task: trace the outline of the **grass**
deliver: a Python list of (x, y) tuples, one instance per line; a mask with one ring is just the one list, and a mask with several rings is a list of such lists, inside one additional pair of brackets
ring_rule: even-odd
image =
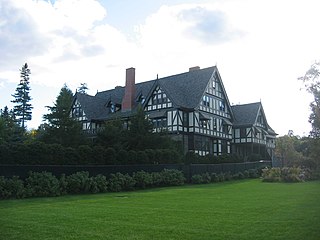
[(0, 239), (97, 239), (238, 239), (297, 239), (316, 240), (320, 239), (320, 181), (290, 184), (282, 183), (263, 183), (258, 180), (246, 180), (215, 184), (164, 188), (143, 191), (92, 195), (67, 196), (54, 198), (44, 198), (0, 201)]

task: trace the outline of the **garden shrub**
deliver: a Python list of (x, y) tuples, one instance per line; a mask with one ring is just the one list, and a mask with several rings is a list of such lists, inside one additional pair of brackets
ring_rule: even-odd
[(89, 177), (89, 172), (83, 171), (79, 172), (77, 172), (69, 176), (68, 175), (66, 179), (67, 183), (67, 192), (70, 193), (74, 194), (83, 193), (89, 193), (91, 190), (91, 186), (92, 182), (90, 178)]
[(232, 174), (230, 173), (232, 172), (228, 172), (224, 173), (224, 181), (231, 181), (233, 178)]
[(24, 186), (24, 182), (17, 176), (13, 176), (12, 178), (6, 178), (2, 176), (0, 178), (0, 199), (17, 198), (24, 198), (26, 195), (26, 191)]
[(151, 173), (152, 183), (152, 187), (158, 187), (163, 185), (163, 183), (162, 174), (159, 172), (153, 172)]
[(209, 173), (204, 173), (201, 175), (202, 179), (202, 183), (205, 183), (206, 184), (211, 182), (211, 177)]
[(281, 169), (281, 175), (282, 181), (287, 182), (300, 182), (304, 180), (300, 178), (301, 169), (298, 167), (285, 167)]
[(183, 175), (182, 171), (181, 171), (174, 169), (165, 169), (159, 174), (161, 174), (161, 178), (163, 181), (163, 185), (168, 186), (176, 186), (183, 185), (185, 181), (184, 175)]
[(203, 183), (202, 175), (198, 174), (196, 174), (192, 176), (191, 179), (191, 183), (194, 184), (199, 184)]
[(144, 171), (141, 171), (133, 173), (133, 178), (135, 182), (135, 187), (137, 188), (144, 189), (153, 185), (153, 180), (152, 175)]
[(268, 168), (263, 169), (262, 177), (263, 181), (268, 182), (300, 182), (306, 180), (307, 180), (308, 175), (307, 170), (304, 170), (298, 167), (285, 167), (283, 168), (272, 168), (268, 169)]
[(113, 174), (111, 174), (109, 179), (108, 182), (108, 188), (111, 192), (128, 191), (133, 190), (135, 185), (135, 181), (132, 177), (127, 174), (123, 174), (118, 172), (119, 173)]
[(240, 172), (236, 173), (233, 175), (234, 180), (235, 179), (239, 179), (240, 180), (241, 179), (245, 179), (245, 177), (244, 173)]
[(218, 182), (222, 182), (225, 181), (224, 174), (225, 173), (220, 172), (222, 173), (220, 173), (216, 176), (218, 176)]
[(212, 183), (217, 182), (219, 182), (219, 178), (217, 174), (215, 173), (211, 173), (211, 181)]
[(40, 173), (36, 172), (29, 172), (28, 176), (25, 181), (26, 189), (29, 196), (37, 197), (41, 197), (56, 196), (60, 195), (60, 183), (58, 179), (51, 173), (45, 171)]
[(97, 189), (97, 192), (103, 193), (108, 191), (108, 184), (107, 180), (105, 176), (101, 174), (96, 175), (98, 176), (92, 177), (93, 181), (96, 185)]
[(259, 177), (259, 173), (258, 169), (249, 169), (248, 172), (249, 176), (247, 177), (252, 178), (258, 178)]

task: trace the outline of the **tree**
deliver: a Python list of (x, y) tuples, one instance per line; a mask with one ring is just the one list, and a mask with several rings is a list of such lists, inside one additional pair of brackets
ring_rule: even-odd
[(29, 94), (29, 93), (31, 89), (29, 86), (29, 76), (31, 73), (27, 63), (25, 63), (20, 71), (20, 82), (17, 87), (16, 90), (15, 94), (11, 95), (16, 99), (10, 101), (16, 104), (14, 107), (13, 111), (19, 123), (24, 130), (25, 128), (25, 122), (32, 119), (32, 105), (30, 104), (31, 98)]
[(44, 115), (43, 117), (48, 123), (45, 128), (40, 139), (46, 142), (51, 143), (57, 143), (61, 144), (65, 146), (74, 146), (84, 142), (84, 138), (81, 133), (81, 127), (80, 123), (73, 119), (70, 115), (71, 108), (73, 100), (73, 94), (71, 90), (65, 85), (61, 89), (59, 94), (56, 99), (54, 106), (47, 106), (50, 113)]
[(82, 94), (86, 93), (87, 89), (88, 90), (87, 84), (85, 83), (81, 83), (80, 85), (82, 86), (78, 87), (77, 91), (80, 93), (84, 93)]
[(287, 166), (301, 165), (304, 159), (304, 157), (301, 152), (297, 152), (296, 148), (298, 148), (300, 139), (297, 137), (293, 135), (284, 135), (286, 136), (278, 137), (276, 143), (277, 141), (275, 152), (278, 158), (280, 158), (282, 167)]
[(17, 122), (15, 118), (15, 116), (12, 110), (9, 110), (7, 106), (2, 110), (0, 110), (0, 143), (7, 142), (12, 142), (23, 141), (25, 137), (24, 130)]
[(311, 112), (312, 112), (310, 116), (309, 117), (309, 122), (310, 122), (312, 126), (312, 130), (310, 133), (312, 137), (316, 138), (320, 138), (320, 62), (315, 62), (305, 74), (303, 77), (297, 79), (302, 80), (307, 91), (313, 95), (314, 99), (310, 104)]

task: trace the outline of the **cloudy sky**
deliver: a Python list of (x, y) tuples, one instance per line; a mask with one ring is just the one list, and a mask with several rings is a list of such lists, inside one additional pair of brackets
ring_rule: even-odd
[(261, 101), (269, 123), (280, 136), (291, 130), (300, 135), (307, 135), (310, 129), (308, 121), (309, 104), (312, 99), (305, 91), (301, 90), (302, 84), (297, 80), (315, 60), (320, 60), (320, 13), (320, 0), (213, 0), (209, 1), (193, 0), (100, 0), (0, 0), (0, 109), (7, 105), (11, 108), (12, 95), (19, 81), (19, 70), (26, 61), (29, 65), (32, 73), (30, 81), (33, 110), (33, 120), (27, 124), (29, 128), (37, 128), (42, 121), (42, 115), (47, 112), (45, 106), (52, 106), (62, 86), (66, 83), (73, 92), (82, 83), (87, 83), (90, 95), (125, 83), (125, 68), (136, 67), (136, 81), (140, 82), (155, 79), (157, 74), (162, 77), (188, 71), (189, 67), (196, 66), (203, 68), (217, 65), (223, 80), (231, 104), (242, 104)]

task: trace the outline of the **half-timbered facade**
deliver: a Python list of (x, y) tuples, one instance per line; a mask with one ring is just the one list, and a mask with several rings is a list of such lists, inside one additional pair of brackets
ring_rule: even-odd
[(255, 152), (257, 146), (264, 149), (263, 153), (274, 150), (274, 132), (267, 123), (261, 104), (254, 121), (242, 122), (241, 108), (230, 105), (221, 77), (216, 66), (203, 69), (198, 67), (190, 68), (188, 72), (140, 83), (135, 84), (135, 68), (126, 69), (126, 86), (100, 92), (94, 96), (78, 93), (76, 94), (71, 112), (72, 117), (82, 122), (83, 130), (94, 134), (106, 121), (117, 118), (122, 118), (126, 125), (135, 113), (139, 105), (142, 107), (153, 124), (155, 132), (165, 131), (175, 139), (181, 141), (185, 152), (192, 151), (201, 155), (211, 154), (216, 155), (235, 153), (245, 156)]

